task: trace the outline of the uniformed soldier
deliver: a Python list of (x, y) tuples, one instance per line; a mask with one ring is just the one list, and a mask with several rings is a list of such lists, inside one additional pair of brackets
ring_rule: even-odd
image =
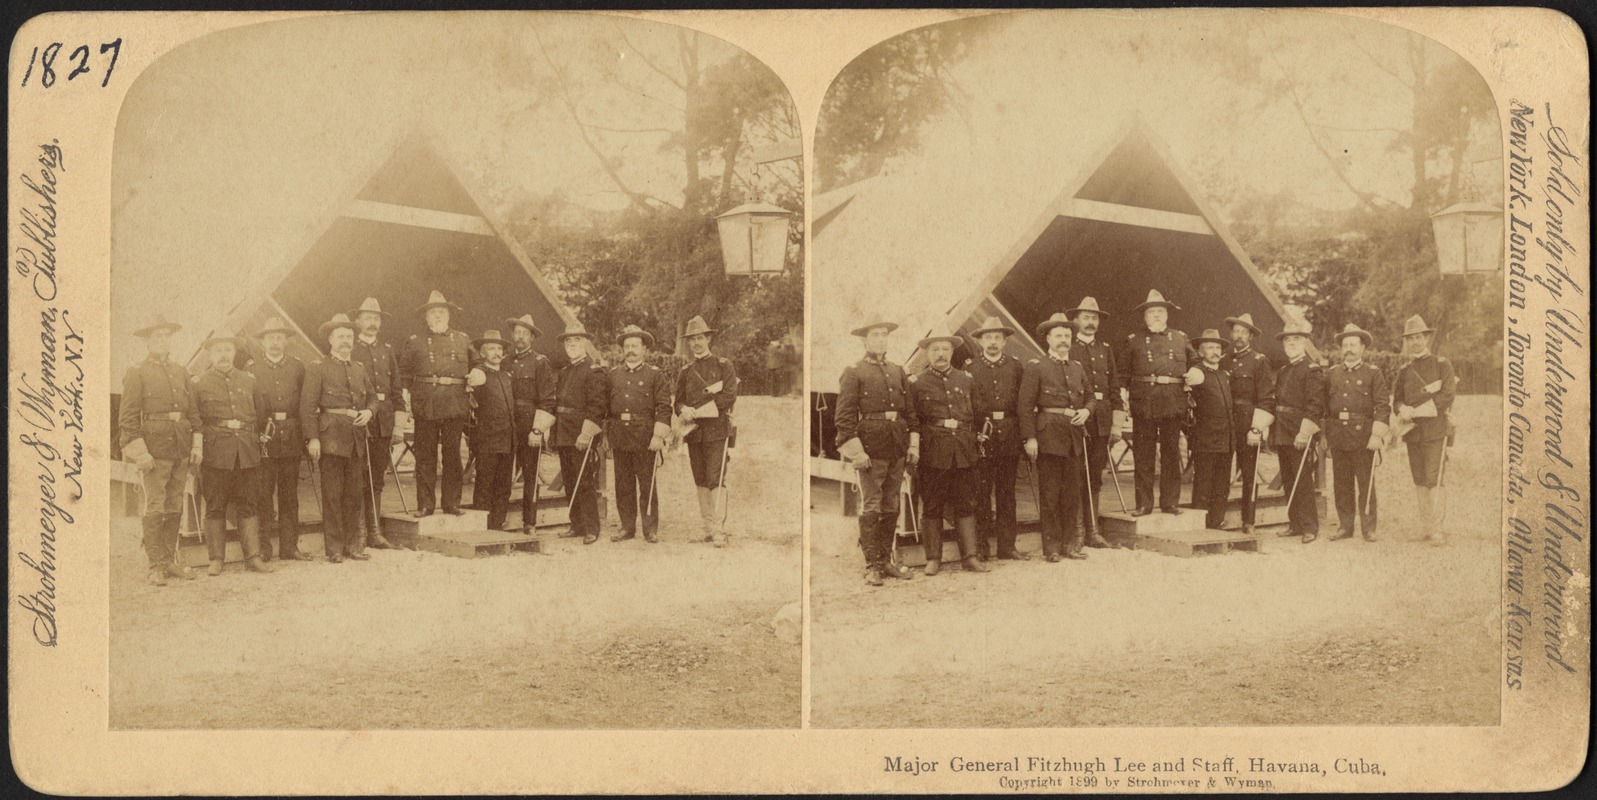
[(435, 509), (440, 450), (442, 454), (441, 504), (445, 513), (460, 515), (463, 464), (460, 457), (460, 443), (469, 408), (466, 390), (466, 377), (470, 365), (467, 334), (449, 327), (450, 313), (460, 308), (447, 301), (439, 291), (433, 290), (427, 302), (418, 308), (425, 316), (428, 332), (411, 336), (400, 353), (399, 365), (402, 383), (408, 395), (408, 410), (414, 421), (417, 505), (414, 515), (419, 518), (431, 515)]
[(1287, 323), (1282, 333), (1278, 334), (1289, 363), (1276, 373), (1275, 414), (1270, 440), (1280, 462), (1280, 475), (1289, 497), (1288, 516), (1290, 525), (1284, 535), (1298, 535), (1306, 545), (1318, 537), (1316, 470), (1313, 451), (1315, 437), (1322, 429), (1325, 416), (1325, 375), (1322, 367), (1307, 355), (1311, 326), (1305, 322), (1294, 320)]
[(141, 476), (145, 505), (141, 519), (143, 544), (149, 567), (149, 582), (165, 586), (167, 576), (194, 579), (193, 572), (177, 564), (176, 553), (185, 487), (191, 467), (199, 462), (203, 451), (198, 412), (186, 370), (169, 359), (172, 335), (182, 327), (157, 315), (151, 323), (133, 332), (135, 337), (142, 339), (148, 356), (128, 370), (123, 379), (123, 394), (118, 411), (119, 443), (123, 457), (137, 467)]
[(995, 316), (987, 318), (972, 334), (978, 345), (978, 354), (964, 366), (972, 378), (972, 401), (982, 456), (976, 468), (976, 507), (979, 555), (984, 558), (993, 557), (996, 542), (996, 558), (1028, 561), (1029, 555), (1016, 549), (1016, 484), (1017, 468), (1022, 449), (1018, 416), (1018, 402), (1023, 366), (1020, 360), (1004, 353), (1005, 342), (1016, 332)]
[(584, 544), (593, 544), (599, 539), (599, 522), (596, 487), (599, 481), (595, 442), (608, 415), (608, 377), (602, 365), (591, 359), (588, 353), (591, 336), (579, 323), (573, 323), (559, 337), (567, 358), (557, 377), (556, 419), (552, 432), (552, 439), (560, 460), (562, 482), (567, 493), (570, 512), (570, 528), (567, 536), (581, 536)]
[(1253, 339), (1262, 332), (1254, 324), (1249, 312), (1225, 320), (1231, 334), (1232, 352), (1222, 358), (1220, 368), (1228, 377), (1233, 406), (1233, 431), (1237, 434), (1234, 444), (1236, 468), (1241, 476), (1241, 517), (1243, 533), (1252, 534), (1255, 526), (1255, 485), (1258, 454), (1264, 443), (1264, 434), (1274, 421), (1275, 379), (1268, 357), (1252, 346)]
[(277, 557), (284, 560), (310, 560), (297, 546), (299, 518), (298, 493), (299, 467), (304, 454), (305, 438), (300, 426), (299, 405), (305, 372), (304, 364), (286, 351), (286, 342), (293, 332), (280, 318), (271, 318), (257, 335), (263, 347), (264, 358), (253, 362), (250, 370), (255, 378), (257, 409), (263, 421), (262, 458), (257, 474), (259, 487), (257, 510), (262, 519), (261, 557), (268, 562), (273, 557), (274, 543)]
[(360, 306), (349, 314), (356, 326), (357, 334), (350, 359), (365, 366), (374, 386), (378, 405), (374, 420), (367, 426), (368, 444), (368, 488), (372, 495), (370, 501), (363, 504), (361, 518), (368, 545), (379, 550), (394, 547), (382, 534), (381, 512), (383, 491), (390, 471), (391, 444), (403, 439), (403, 426), (397, 423), (396, 416), (402, 397), (398, 361), (392, 344), (379, 336), (382, 325), (389, 313), (382, 310), (376, 297), (367, 297)]
[(1080, 506), (1087, 519), (1085, 525), (1087, 546), (1098, 548), (1113, 547), (1101, 534), (1097, 517), (1095, 513), (1111, 444), (1120, 440), (1124, 432), (1127, 417), (1121, 393), (1123, 384), (1118, 365), (1109, 342), (1097, 340), (1096, 336), (1103, 319), (1110, 315), (1100, 309), (1095, 297), (1087, 296), (1075, 307), (1065, 312), (1075, 328), (1075, 342), (1072, 346), (1071, 359), (1082, 365), (1088, 376), (1093, 399), (1110, 412), (1095, 415), (1085, 427), (1088, 436), (1086, 469), (1088, 481), (1083, 491), (1091, 494)]
[(725, 468), (728, 462), (733, 409), (738, 395), (738, 378), (732, 361), (714, 355), (711, 350), (711, 337), (718, 332), (709, 327), (703, 317), (695, 316), (685, 325), (684, 336), (692, 360), (678, 372), (675, 394), (677, 413), (691, 428), (683, 438), (686, 443), (697, 493), (705, 540), (720, 548), (729, 544), (725, 526)]
[(1446, 540), (1438, 526), (1435, 492), (1441, 481), (1445, 452), (1451, 430), (1448, 416), (1455, 397), (1456, 379), (1453, 365), (1446, 358), (1430, 353), (1430, 342), (1433, 331), (1418, 314), (1406, 320), (1403, 335), (1404, 352), (1410, 359), (1397, 373), (1394, 401), (1406, 445), (1422, 528), (1428, 541), (1439, 545)]
[(771, 387), (770, 394), (775, 397), (785, 396), (789, 391), (788, 361), (779, 340), (771, 340), (766, 349), (766, 367)]
[(652, 544), (657, 541), (659, 508), (654, 478), (658, 460), (670, 433), (671, 388), (668, 378), (656, 367), (644, 361), (655, 337), (637, 326), (628, 324), (617, 338), (623, 352), (623, 362), (610, 370), (608, 376), (609, 413), (606, 432), (613, 456), (613, 476), (621, 530), (610, 539), (617, 542), (635, 538), (638, 521), (641, 515), (644, 540)]
[(876, 318), (851, 333), (863, 340), (865, 358), (845, 368), (839, 380), (840, 390), (834, 414), (838, 452), (858, 473), (861, 497), (858, 538), (866, 563), (865, 582), (880, 587), (884, 576), (907, 579), (912, 575), (891, 561), (891, 550), (897, 531), (904, 470), (910, 452), (919, 455), (919, 424), (913, 405), (908, 402), (908, 380), (902, 367), (887, 360), (886, 352), (890, 335), (899, 325)]
[(1187, 382), (1194, 400), (1194, 423), (1188, 434), (1188, 448), (1194, 462), (1194, 495), (1202, 498), (1206, 512), (1205, 529), (1221, 530), (1229, 500), (1231, 453), (1236, 444), (1234, 426), (1234, 400), (1229, 376), (1221, 367), (1225, 343), (1217, 329), (1208, 329), (1192, 340), (1200, 359), (1199, 364), (1190, 368)]
[(341, 563), (345, 557), (362, 562), (371, 558), (365, 551), (360, 522), (363, 508), (370, 498), (365, 467), (368, 457), (362, 450), (370, 443), (365, 431), (379, 409), (375, 388), (363, 364), (351, 360), (356, 326), (341, 312), (319, 327), (320, 336), (328, 342), (330, 357), (309, 364), (300, 403), (301, 426), (311, 436), (306, 447), (311, 458), (317, 462), (321, 486), (325, 553), (330, 563)]
[(533, 348), (534, 339), (543, 336), (529, 313), (521, 317), (505, 321), (514, 345), (501, 367), (514, 382), (516, 446), (512, 474), (519, 468), (522, 478), (522, 533), (529, 535), (535, 534), (537, 489), (539, 478), (538, 464), (555, 420), (556, 400), (555, 370), (547, 357)]
[(1083, 494), (1088, 441), (1086, 425), (1101, 406), (1093, 397), (1090, 380), (1083, 366), (1070, 358), (1074, 328), (1065, 314), (1057, 313), (1037, 327), (1038, 338), (1046, 342), (1047, 354), (1044, 359), (1031, 359), (1025, 367), (1017, 406), (1026, 455), (1034, 461), (1045, 557), (1048, 562), (1058, 562), (1061, 558), (1086, 559), (1077, 509)]
[(1329, 368), (1326, 375), (1327, 393), (1325, 432), (1334, 468), (1334, 497), (1340, 525), (1332, 541), (1350, 538), (1354, 535), (1356, 512), (1365, 541), (1376, 541), (1377, 509), (1373, 480), (1374, 454), (1384, 446), (1390, 414), (1390, 391), (1387, 378), (1378, 367), (1361, 361), (1374, 336), (1349, 322), (1338, 335), (1338, 344), (1342, 351), (1342, 363)]
[(918, 373), (909, 376), (909, 402), (919, 423), (921, 451), (913, 454), (908, 463), (917, 470), (917, 485), (922, 502), (921, 531), (927, 560), (924, 575), (936, 575), (941, 569), (944, 514), (954, 518), (961, 563), (966, 571), (989, 572), (978, 553), (974, 495), (976, 487), (975, 469), (981, 457), (971, 397), (974, 384), (970, 374), (952, 367), (953, 351), (963, 340), (949, 333), (922, 339), (917, 346), (927, 354), (928, 365)]
[(1158, 460), (1159, 486), (1158, 499), (1161, 510), (1169, 514), (1180, 514), (1181, 467), (1179, 440), (1188, 407), (1184, 376), (1192, 361), (1187, 334), (1167, 326), (1170, 310), (1181, 310), (1155, 290), (1150, 290), (1146, 300), (1135, 309), (1143, 316), (1144, 328), (1128, 336), (1126, 344), (1118, 354), (1120, 374), (1128, 381), (1132, 427), (1136, 504), (1133, 516), (1148, 515), (1153, 509), (1155, 461)]
[(261, 439), (266, 423), (257, 412), (255, 379), (251, 374), (235, 367), (235, 358), (244, 342), (231, 337), (212, 337), (201, 345), (211, 359), (211, 367), (193, 378), (195, 400), (202, 424), (203, 458), (201, 465), (201, 489), (205, 502), (203, 529), (210, 560), (208, 575), (221, 575), (226, 553), (226, 528), (229, 503), (236, 512), (242, 548), (249, 571), (270, 572), (272, 568), (262, 561), (260, 550), (260, 520), (255, 508), (259, 489), (257, 470), (262, 456)]
[(491, 530), (501, 530), (507, 519), (513, 463), (518, 446), (515, 415), (517, 404), (515, 379), (501, 368), (506, 351), (512, 344), (501, 337), (499, 330), (489, 330), (471, 343), (482, 359), (472, 370), (475, 423), (471, 444), (476, 466), (473, 507), (488, 510), (487, 527)]

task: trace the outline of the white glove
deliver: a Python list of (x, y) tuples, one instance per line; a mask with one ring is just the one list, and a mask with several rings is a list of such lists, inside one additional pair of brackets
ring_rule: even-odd
[(1038, 440), (1035, 438), (1029, 438), (1024, 445), (1024, 449), (1029, 459), (1036, 460), (1038, 456), (1039, 450)]
[(1383, 441), (1383, 437), (1377, 434), (1372, 434), (1367, 443), (1367, 449), (1374, 451), (1382, 449), (1384, 443)]
[(695, 417), (695, 412), (693, 407), (684, 404), (680, 409), (679, 416), (685, 421), (692, 421)]
[(482, 385), (486, 382), (486, 375), (480, 368), (473, 368), (468, 373), (466, 381), (469, 387), (474, 387)]
[(1072, 416), (1071, 421), (1073, 425), (1080, 426), (1084, 425), (1090, 416), (1090, 409), (1084, 408), (1076, 410)]
[(1312, 440), (1312, 434), (1304, 432), (1300, 432), (1294, 439), (1294, 446), (1300, 449), (1306, 447)]
[(1249, 431), (1246, 437), (1246, 441), (1247, 445), (1256, 447), (1262, 444), (1262, 436), (1260, 431), (1254, 429)]
[(660, 451), (664, 449), (665, 445), (665, 441), (663, 437), (659, 436), (652, 436), (648, 449), (652, 451)]
[(307, 443), (307, 452), (313, 460), (318, 460), (321, 455), (321, 446), (319, 438), (312, 438)]
[(1188, 369), (1184, 377), (1186, 386), (1196, 386), (1201, 385), (1204, 381), (1205, 377), (1202, 369), (1195, 366)]
[(1400, 420), (1407, 422), (1413, 420), (1413, 408), (1406, 405), (1400, 405), (1398, 408), (1398, 415)]
[(1442, 386), (1442, 382), (1440, 379), (1424, 386), (1423, 390), (1428, 393), (1434, 394), (1439, 392)]
[(361, 409), (353, 419), (353, 424), (357, 427), (364, 427), (370, 422), (373, 417), (373, 413), (368, 409)]

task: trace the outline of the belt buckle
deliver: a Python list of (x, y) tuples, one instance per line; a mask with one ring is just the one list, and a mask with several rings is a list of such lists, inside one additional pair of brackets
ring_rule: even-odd
[(887, 411), (883, 412), (884, 416), (883, 418), (887, 420), (894, 420), (898, 419), (898, 411)]
[(377, 393), (376, 397), (380, 401), (386, 400), (386, 393)]
[(1344, 412), (1339, 412), (1338, 417), (1341, 420), (1347, 420), (1351, 419), (1349, 412), (1343, 411)]
[(1094, 392), (1094, 397), (1096, 400), (1100, 400), (1104, 399), (1104, 392)]
[(620, 416), (621, 421), (631, 421), (633, 414), (624, 412)]
[(239, 420), (235, 419), (231, 419), (223, 421), (223, 427), (233, 430), (241, 429), (241, 424)]
[(1005, 419), (1005, 412), (1001, 411), (991, 412), (990, 418), (994, 420), (1001, 420)]
[(959, 426), (959, 421), (955, 419), (946, 419), (941, 422), (942, 427), (953, 429), (957, 429)]
[(276, 412), (273, 416), (274, 420), (282, 421), (287, 419), (288, 416), (286, 412)]

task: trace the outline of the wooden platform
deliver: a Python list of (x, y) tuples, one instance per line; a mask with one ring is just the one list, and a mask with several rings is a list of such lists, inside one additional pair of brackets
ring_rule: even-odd
[(1268, 532), (1245, 535), (1239, 532), (1207, 530), (1175, 530), (1133, 534), (1105, 534), (1111, 541), (1138, 550), (1147, 550), (1175, 556), (1187, 557), (1210, 554), (1221, 554), (1232, 551), (1263, 552), (1265, 537), (1273, 537), (1273, 533)]
[(422, 535), (417, 540), (418, 549), (461, 558), (474, 558), (493, 555), (506, 555), (517, 551), (535, 553), (542, 551), (540, 537), (508, 532), (479, 530), (480, 531), (446, 532)]

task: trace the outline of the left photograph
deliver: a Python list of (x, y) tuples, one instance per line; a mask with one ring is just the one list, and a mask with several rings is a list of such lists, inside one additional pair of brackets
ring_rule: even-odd
[(112, 175), (111, 278), (112, 361), (109, 724), (111, 729), (742, 729), (800, 727), (804, 452), (803, 176), (801, 126), (786, 87), (766, 66), (728, 42), (675, 26), (609, 16), (547, 13), (329, 15), (252, 24), (195, 40), (165, 55), (137, 78), (118, 117)]

